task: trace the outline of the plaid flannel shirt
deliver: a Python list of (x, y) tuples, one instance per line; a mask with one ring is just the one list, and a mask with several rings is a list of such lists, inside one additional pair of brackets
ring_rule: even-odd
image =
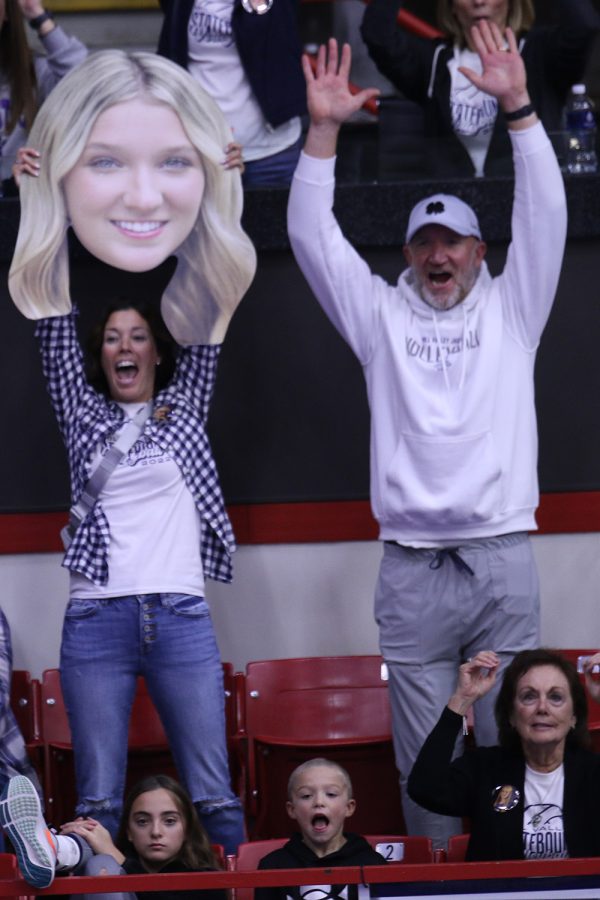
[[(144, 433), (175, 461), (193, 498), (203, 522), (200, 552), (205, 576), (228, 583), (232, 577), (231, 554), (235, 548), (233, 532), (224, 505), (216, 468), (205, 429), (210, 400), (213, 392), (220, 349), (217, 344), (180, 348), (175, 373), (169, 385), (154, 398), (154, 411), (145, 424)], [(67, 450), (70, 469), (72, 504), (76, 504), (91, 473), (91, 462), (97, 445), (122, 425), (126, 415), (117, 403), (95, 391), (86, 380), (82, 353), (77, 336), (74, 311), (67, 315), (39, 320), (36, 331), (42, 355), (43, 369), (52, 403)], [(107, 584), (110, 526), (99, 500), (78, 528), (63, 560), (63, 567), (79, 572), (96, 584)]]
[(9, 779), (19, 774), (27, 776), (34, 784), (41, 799), (42, 793), (37, 775), (29, 759), (24, 740), (10, 705), (10, 692), (12, 673), (12, 648), (9, 624), (2, 610), (0, 610), (0, 787), (4, 786)]

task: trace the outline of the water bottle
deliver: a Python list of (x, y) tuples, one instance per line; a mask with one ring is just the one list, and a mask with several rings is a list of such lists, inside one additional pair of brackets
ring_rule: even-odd
[(596, 126), (593, 103), (586, 93), (586, 86), (582, 84), (577, 84), (572, 87), (566, 108), (567, 149), (566, 167), (569, 174), (595, 173), (597, 169), (596, 138)]

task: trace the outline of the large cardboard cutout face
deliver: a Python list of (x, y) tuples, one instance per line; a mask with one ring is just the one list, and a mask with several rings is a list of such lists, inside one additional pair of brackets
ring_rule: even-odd
[(133, 272), (149, 271), (159, 265), (183, 243), (196, 223), (203, 195), (205, 179), (200, 156), (188, 137), (177, 114), (169, 107), (144, 97), (113, 105), (99, 115), (90, 133), (81, 157), (63, 181), (66, 208), (74, 231), (82, 245), (97, 258), (117, 268)]
[(170, 257), (177, 262), (161, 295), (162, 318), (175, 340), (184, 345), (221, 342), (234, 309), (252, 280), (256, 264), (255, 250), (241, 226), (242, 196), (240, 173), (223, 167), (225, 149), (233, 135), (217, 104), (183, 68), (155, 54), (106, 50), (93, 54), (66, 75), (50, 93), (37, 114), (30, 135), (30, 144), (41, 153), (39, 178), (22, 178), (20, 227), (8, 281), (12, 299), (23, 314), (32, 319), (68, 314), (72, 307), (68, 234), (71, 227), (80, 243), (98, 260), (132, 277), (154, 271)]

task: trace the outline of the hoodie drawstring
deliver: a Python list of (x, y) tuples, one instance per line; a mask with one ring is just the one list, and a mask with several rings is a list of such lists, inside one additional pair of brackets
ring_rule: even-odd
[[(432, 314), (436, 339), (440, 353), (440, 357), (447, 394), (451, 393), (450, 381), (448, 372), (447, 355), (443, 351), (443, 347), (441, 339), (438, 320), (435, 309), (433, 309)], [(463, 389), (466, 378), (466, 339), (468, 332), (468, 315), (465, 307), (461, 304), (463, 320), (463, 329), (461, 341), (461, 354), (462, 358), (461, 365), (461, 375), (458, 387), (459, 391)]]

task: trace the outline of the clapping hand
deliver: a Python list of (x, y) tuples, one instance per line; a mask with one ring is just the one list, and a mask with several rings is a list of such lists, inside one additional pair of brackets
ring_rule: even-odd
[(316, 69), (314, 74), (308, 57), (304, 55), (302, 59), (303, 70), (307, 85), (307, 104), (312, 124), (319, 125), (326, 123), (341, 124), (362, 107), (365, 102), (379, 94), (378, 89), (365, 89), (355, 94), (350, 91), (349, 78), (351, 62), (351, 47), (347, 44), (343, 44), (341, 57), (339, 57), (337, 40), (330, 38), (327, 46), (321, 45), (318, 51)]
[(493, 651), (480, 651), (476, 656), (470, 659), (459, 667), (457, 683), (455, 690), (448, 704), (449, 708), (463, 716), (471, 706), (494, 686), (500, 662), (498, 655)]
[(470, 30), (474, 46), (481, 59), (483, 70), (481, 75), (466, 67), (461, 67), (460, 71), (480, 90), (498, 99), (505, 112), (513, 111), (529, 103), (529, 96), (527, 92), (527, 78), (523, 60), (519, 52), (515, 36), (511, 28), (507, 27), (504, 35), (495, 23), (482, 20)]
[(600, 703), (600, 678), (598, 675), (598, 670), (594, 673), (594, 667), (600, 667), (600, 651), (592, 656), (585, 662), (584, 667), (585, 679), (587, 691), (595, 702)]
[(308, 56), (304, 55), (302, 59), (303, 70), (307, 86), (307, 104), (310, 117), (310, 126), (304, 151), (309, 155), (324, 158), (334, 155), (340, 126), (368, 100), (377, 96), (380, 92), (374, 88), (369, 88), (353, 93), (350, 88), (349, 77), (351, 62), (351, 50), (348, 44), (343, 45), (341, 58), (338, 53), (338, 44), (334, 38), (330, 38), (327, 45), (320, 45), (314, 73)]
[(39, 16), (44, 13), (44, 8), (40, 0), (18, 0), (18, 4), (25, 19), (30, 20)]

